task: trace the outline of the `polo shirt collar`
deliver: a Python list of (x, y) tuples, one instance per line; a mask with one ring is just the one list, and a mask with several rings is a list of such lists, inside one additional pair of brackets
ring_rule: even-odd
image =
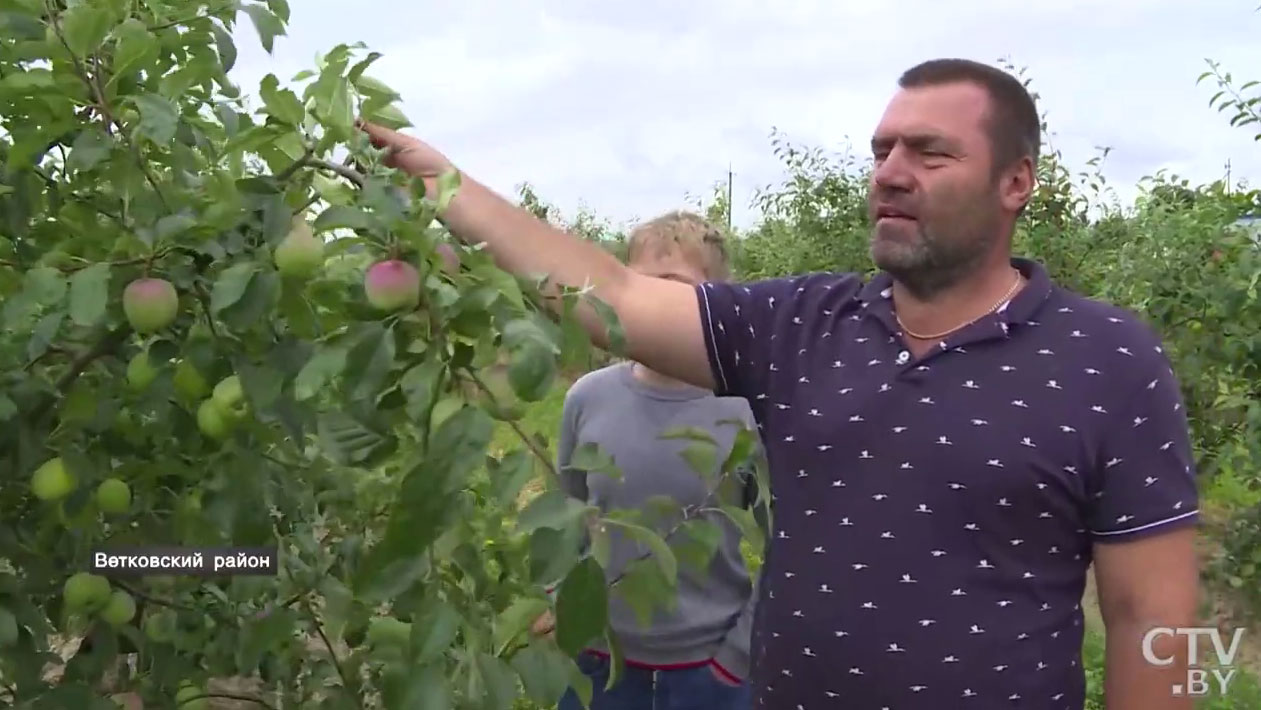
[[(945, 348), (994, 337), (1007, 337), (1011, 326), (1031, 323), (1054, 289), (1054, 284), (1044, 266), (1037, 262), (1026, 258), (1012, 257), (1011, 264), (1021, 272), (1027, 282), (1018, 294), (1006, 306), (947, 337), (941, 345)], [(892, 295), (893, 277), (883, 270), (870, 279), (859, 292), (856, 297), (868, 314), (877, 318), (886, 325), (891, 333), (900, 333), (901, 329), (894, 318)]]

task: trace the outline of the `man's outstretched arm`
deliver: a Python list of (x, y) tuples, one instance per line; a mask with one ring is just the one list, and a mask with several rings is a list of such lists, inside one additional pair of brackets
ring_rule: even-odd
[[(695, 290), (686, 284), (641, 275), (627, 268), (616, 257), (595, 244), (555, 228), (497, 194), (468, 175), (461, 175), (461, 187), (441, 219), (454, 236), (468, 244), (483, 243), (501, 268), (524, 278), (546, 274), (554, 285), (589, 289), (592, 295), (608, 304), (617, 315), (625, 337), (627, 356), (656, 370), (706, 389), (714, 388)], [(420, 140), (374, 124), (364, 123), (360, 125), (377, 147), (391, 149), (387, 164), (430, 182), (453, 166), (443, 155)], [(591, 339), (600, 347), (609, 347), (606, 326), (594, 309), (584, 303), (577, 313)]]

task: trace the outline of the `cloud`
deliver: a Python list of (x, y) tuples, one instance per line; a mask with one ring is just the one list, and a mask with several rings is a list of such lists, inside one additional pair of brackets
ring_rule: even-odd
[(1254, 42), (1261, 18), (1247, 2), (1208, 0), (1194, 5), (1173, 0), (1060, 0), (1032, 6), (985, 0), (868, 3), (802, 0), (599, 3), (577, 0), (430, 2), (411, 4), (366, 0), (349, 4), (304, 0), (294, 4), (288, 36), (277, 40), (274, 56), (263, 53), (247, 20), (235, 32), (241, 51), (234, 77), (250, 92), (268, 71), (285, 80), (314, 63), (314, 55), (341, 42), (361, 41), (384, 55), (369, 71), (398, 91), (416, 134), (436, 145), (474, 176), (505, 194), (527, 181), (569, 215), (582, 204), (620, 223), (685, 205), (688, 194), (705, 194), (733, 168), (737, 223), (748, 224), (755, 216), (747, 206), (755, 188), (782, 180), (782, 171), (771, 152), (770, 133), (776, 127), (795, 143), (842, 151), (849, 140), (860, 152), (894, 90), (899, 72), (926, 57), (959, 56), (992, 62), (1004, 57), (1027, 69), (1059, 148), (1076, 171), (1104, 144), (1112, 148), (1103, 172), (1127, 201), (1140, 177), (1170, 167), (1195, 182), (1222, 177), (1229, 159), (1233, 178), (1261, 178), (1261, 147), (1247, 130), (1233, 128), (1207, 104), (1216, 85), (1195, 83), (1211, 56), (1245, 82), (1247, 69), (1261, 65), (1261, 48)]

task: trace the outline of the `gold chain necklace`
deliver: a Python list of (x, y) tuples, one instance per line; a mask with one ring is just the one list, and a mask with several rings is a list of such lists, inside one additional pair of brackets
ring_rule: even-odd
[(961, 329), (994, 312), (1012, 297), (1022, 282), (1022, 275), (1017, 270), (1015, 281), (1006, 293), (992, 306), (985, 312), (966, 322), (937, 334), (918, 334), (907, 327), (895, 311), (894, 315), (898, 324), (906, 334), (918, 340), (937, 340)]

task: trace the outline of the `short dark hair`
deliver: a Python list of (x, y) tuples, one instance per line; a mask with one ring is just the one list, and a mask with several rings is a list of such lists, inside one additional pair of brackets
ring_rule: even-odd
[(1003, 70), (972, 60), (949, 58), (925, 61), (905, 71), (897, 83), (904, 89), (967, 82), (979, 85), (989, 93), (991, 108), (988, 125), (996, 173), (1028, 155), (1036, 167), (1039, 156), (1041, 139), (1041, 123), (1034, 99), (1020, 80)]

